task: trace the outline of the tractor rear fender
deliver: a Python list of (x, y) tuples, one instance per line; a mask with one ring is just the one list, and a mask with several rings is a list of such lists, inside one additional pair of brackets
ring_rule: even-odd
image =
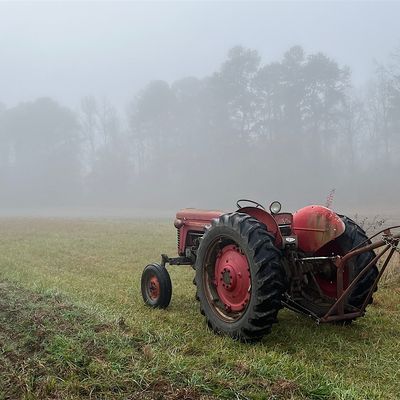
[(281, 248), (283, 243), (282, 236), (279, 229), (278, 225), (276, 221), (271, 214), (264, 210), (260, 208), (254, 207), (244, 207), (237, 210), (237, 212), (243, 213), (247, 214), (265, 224), (269, 233), (271, 233), (275, 238), (275, 245), (279, 248)]
[(293, 223), (292, 230), (297, 236), (299, 249), (307, 253), (314, 253), (326, 244), (343, 234), (345, 230), (345, 224), (338, 215), (331, 210), (325, 207), (317, 205), (311, 205), (300, 209), (293, 214)]

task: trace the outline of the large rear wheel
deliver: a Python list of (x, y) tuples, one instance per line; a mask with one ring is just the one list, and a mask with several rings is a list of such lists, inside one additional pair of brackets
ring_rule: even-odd
[(214, 220), (203, 236), (198, 249), (195, 267), (196, 271), (195, 282), (197, 286), (197, 295), (200, 302), (201, 313), (205, 315), (209, 327), (215, 332), (226, 334), (234, 338), (246, 341), (252, 341), (257, 340), (270, 331), (273, 323), (277, 322), (277, 313), (282, 306), (281, 301), (285, 286), (285, 279), (283, 270), (280, 263), (280, 251), (273, 245), (274, 237), (268, 233), (265, 225), (246, 214), (240, 213), (229, 213)]

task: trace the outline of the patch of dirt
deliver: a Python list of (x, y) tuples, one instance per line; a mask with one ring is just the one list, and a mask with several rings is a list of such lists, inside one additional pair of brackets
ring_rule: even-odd
[(251, 370), (251, 369), (248, 364), (244, 361), (237, 361), (235, 364), (235, 371), (240, 374), (248, 374)]
[(148, 344), (146, 344), (142, 349), (144, 357), (149, 360), (153, 358), (154, 358), (154, 353), (150, 345)]
[(276, 382), (272, 384), (271, 389), (272, 394), (286, 398), (288, 396), (293, 394), (300, 388), (298, 384), (292, 381), (287, 380), (283, 379), (281, 379), (276, 381)]

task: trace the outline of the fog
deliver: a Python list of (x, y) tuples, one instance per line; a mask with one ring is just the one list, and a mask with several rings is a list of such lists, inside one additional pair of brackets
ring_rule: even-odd
[(250, 198), (266, 204), (278, 198), (289, 211), (311, 203), (328, 204), (343, 212), (398, 213), (400, 157), (400, 3), (372, 2), (62, 2), (0, 3), (0, 214), (105, 215), (169, 215), (179, 208), (188, 207), (233, 209), (237, 198)]

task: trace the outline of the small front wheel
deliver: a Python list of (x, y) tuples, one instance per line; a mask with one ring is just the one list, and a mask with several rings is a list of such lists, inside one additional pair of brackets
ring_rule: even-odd
[(169, 274), (166, 268), (157, 263), (153, 263), (146, 266), (142, 274), (141, 281), (141, 290), (144, 302), (148, 305), (154, 308), (166, 308), (170, 302), (172, 294), (172, 286)]

